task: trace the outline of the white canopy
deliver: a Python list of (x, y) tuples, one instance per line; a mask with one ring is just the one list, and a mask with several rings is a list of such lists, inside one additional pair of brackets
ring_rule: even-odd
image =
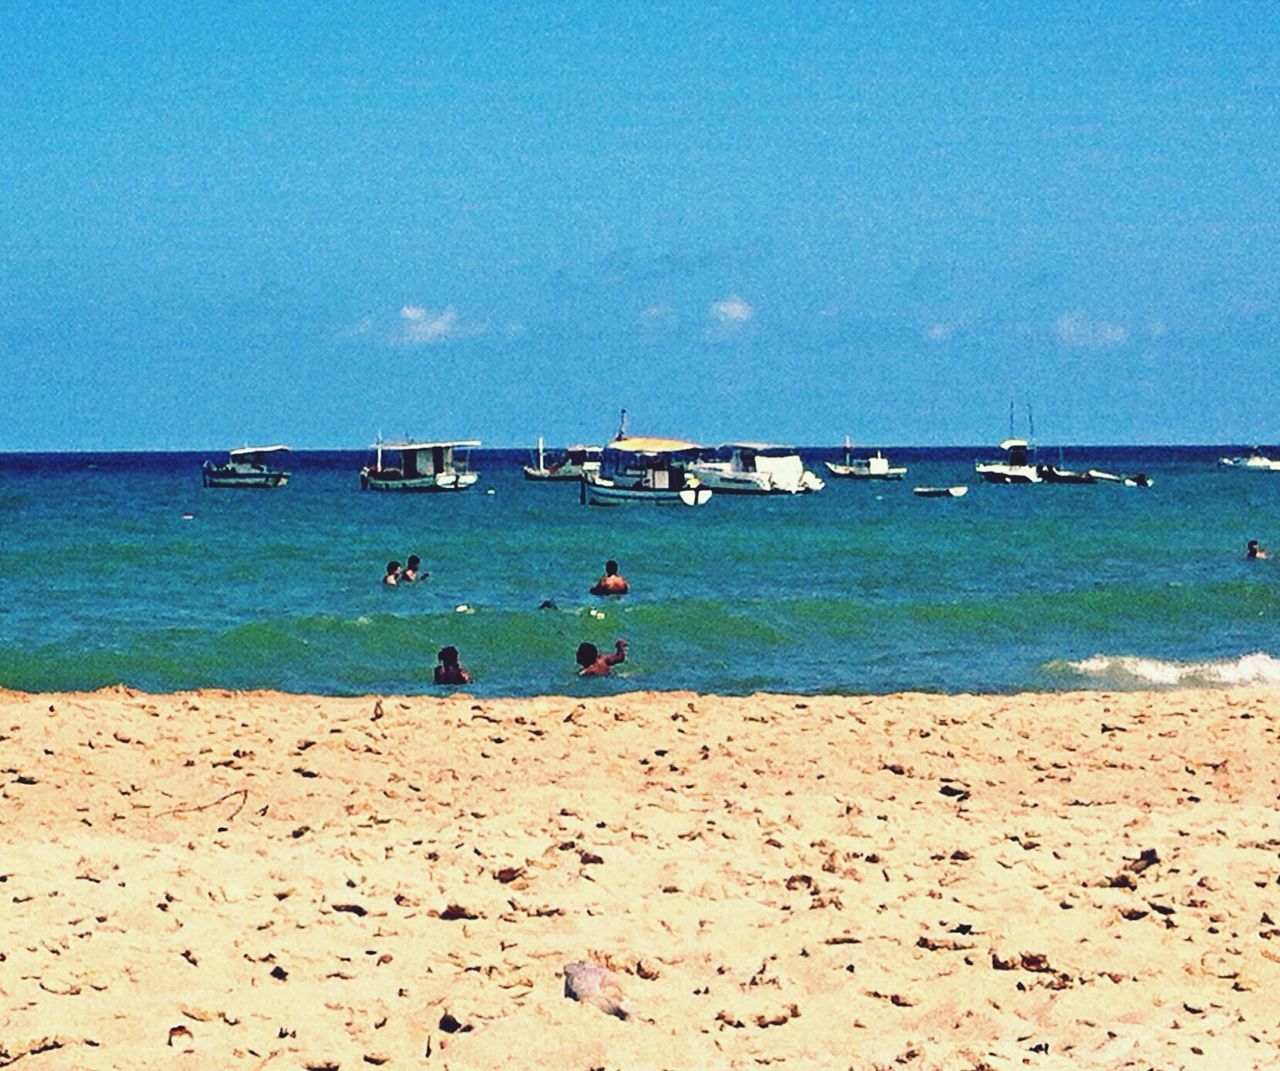
[(287, 452), (290, 448), (286, 445), (276, 444), (277, 445), (257, 446), (248, 446), (232, 449), (229, 456), (234, 457), (271, 453), (285, 451)]

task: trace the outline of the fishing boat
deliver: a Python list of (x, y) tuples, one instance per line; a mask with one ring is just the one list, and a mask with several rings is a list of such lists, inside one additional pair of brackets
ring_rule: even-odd
[(593, 505), (615, 505), (629, 503), (696, 506), (705, 505), (714, 493), (690, 470), (704, 448), (695, 443), (681, 440), (630, 436), (622, 436), (609, 443), (603, 450), (602, 464), (598, 471), (584, 473), (581, 482), (581, 503)]
[[(375, 464), (361, 469), (361, 489), (383, 491), (414, 492), (458, 492), (474, 486), (480, 474), (469, 470), (469, 450), (480, 445), (479, 440), (462, 440), (429, 442), (409, 441), (389, 442), (380, 439), (370, 447), (376, 451)], [(398, 455), (399, 465), (384, 465), (385, 453)]]
[(793, 447), (759, 443), (725, 443), (718, 449), (716, 458), (698, 460), (688, 469), (706, 487), (719, 492), (757, 495), (813, 493), (826, 486), (823, 480), (804, 467), (803, 460)]
[(1253, 452), (1247, 456), (1227, 457), (1220, 457), (1220, 463), (1226, 466), (1255, 471), (1280, 471), (1280, 460), (1273, 459), (1261, 453), (1259, 449), (1255, 447)]
[(975, 463), (975, 472), (987, 482), (1001, 484), (1031, 484), (1043, 482), (1043, 477), (1032, 459), (1033, 450), (1026, 439), (1009, 438), (999, 443), (999, 448), (1006, 455), (1002, 461), (980, 461)]
[(844, 462), (823, 462), (831, 475), (840, 478), (866, 480), (898, 480), (904, 477), (907, 470), (905, 466), (892, 466), (879, 450), (871, 457), (855, 459), (851, 457), (851, 441), (846, 437), (844, 447)]
[(204, 462), (202, 466), (202, 482), (204, 487), (261, 488), (271, 488), (283, 486), (287, 483), (291, 473), (275, 466), (273, 462), (278, 454), (289, 451), (285, 445), (246, 446), (230, 450), (228, 461), (222, 463)]
[(942, 497), (962, 497), (968, 493), (968, 485), (957, 485), (948, 487), (918, 486), (913, 488), (913, 492), (916, 496), (933, 498)]
[(564, 449), (563, 455), (548, 463), (544, 449), (543, 438), (539, 435), (537, 444), (536, 465), (522, 465), (524, 479), (534, 481), (578, 481), (589, 471), (599, 472), (603, 452), (603, 448), (596, 446), (572, 445)]

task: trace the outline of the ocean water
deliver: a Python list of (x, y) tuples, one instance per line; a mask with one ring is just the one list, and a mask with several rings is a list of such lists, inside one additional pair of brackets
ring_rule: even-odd
[[(865, 693), (1102, 689), (1280, 682), (1280, 559), (1248, 563), (1242, 553), (1249, 537), (1280, 547), (1280, 474), (1228, 470), (1216, 462), (1223, 448), (1066, 448), (1061, 457), (1069, 467), (1146, 472), (1156, 481), (1149, 490), (1111, 485), (1004, 487), (975, 483), (971, 463), (984, 449), (892, 451), (910, 470), (900, 484), (830, 480), (821, 494), (787, 499), (716, 496), (706, 508), (582, 507), (574, 484), (529, 484), (520, 479), (524, 451), (475, 451), (478, 487), (458, 495), (390, 495), (359, 491), (364, 453), (293, 453), (291, 484), (276, 491), (203, 489), (197, 454), (0, 455), (0, 685), (23, 690), (87, 689), (120, 682), (154, 691), (216, 686), (337, 694), (431, 692), (436, 649), (456, 644), (481, 695), (594, 694), (643, 689)], [(576, 678), (573, 652), (583, 639), (606, 647), (626, 636), (631, 656), (609, 679)], [(393, 590), (380, 584), (386, 561), (419, 553), (430, 577)], [(620, 600), (586, 594), (608, 558), (617, 558), (633, 592)], [(912, 485), (971, 485), (962, 499), (917, 499)], [(804, 451), (812, 468), (837, 451)]]

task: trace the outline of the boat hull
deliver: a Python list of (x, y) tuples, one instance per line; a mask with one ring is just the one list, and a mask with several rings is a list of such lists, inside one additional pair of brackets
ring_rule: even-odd
[(875, 480), (902, 480), (908, 470), (904, 467), (888, 467), (881, 470), (872, 470), (864, 465), (854, 464), (844, 464), (827, 461), (825, 465), (831, 475), (837, 478), (868, 481)]
[(267, 489), (285, 486), (291, 474), (284, 471), (272, 471), (247, 473), (206, 467), (202, 472), (202, 482), (205, 487), (216, 488)]
[(975, 466), (975, 471), (984, 481), (989, 483), (1010, 485), (1015, 484), (1033, 484), (1043, 482), (1039, 473), (1033, 465), (1010, 465), (1002, 463), (980, 463)]
[(589, 472), (599, 472), (598, 462), (593, 468), (565, 465), (558, 469), (539, 468), (528, 465), (522, 466), (523, 474), (525, 480), (537, 482), (572, 482), (579, 481)]
[(949, 487), (933, 487), (921, 486), (913, 488), (913, 492), (916, 496), (932, 498), (949, 497), (957, 498), (962, 497), (968, 492), (967, 484)]
[(696, 506), (705, 505), (713, 495), (712, 489), (702, 485), (685, 487), (678, 489), (659, 489), (621, 485), (600, 481), (584, 479), (582, 483), (582, 500), (585, 504), (606, 506), (613, 505), (640, 504), (682, 506)]
[(369, 470), (363, 470), (361, 474), (361, 485), (364, 490), (407, 493), (454, 493), (463, 491), (473, 486), (478, 481), (479, 475), (473, 472), (459, 473), (443, 473), (435, 475), (411, 477), (395, 476), (384, 476)]

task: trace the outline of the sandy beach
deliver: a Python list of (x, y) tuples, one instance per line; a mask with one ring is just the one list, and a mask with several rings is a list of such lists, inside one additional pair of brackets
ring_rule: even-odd
[[(150, 695), (119, 688), (88, 694), (0, 694), (0, 904), (0, 1068), (738, 1068), (1273, 1067), (1280, 1063), (1280, 818), (1280, 692), (1260, 690), (1139, 694), (722, 698), (684, 693), (639, 693), (605, 699), (339, 698), (224, 692)], [(601, 989), (584, 1002), (565, 997), (566, 966), (590, 963)]]

